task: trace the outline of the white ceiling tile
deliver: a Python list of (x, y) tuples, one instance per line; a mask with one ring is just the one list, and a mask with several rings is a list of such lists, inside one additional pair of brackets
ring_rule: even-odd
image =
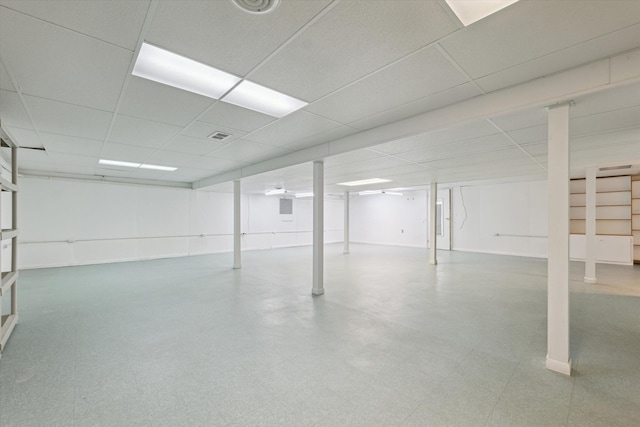
[(26, 110), (25, 110), (21, 100), (18, 94), (14, 92), (4, 90), (0, 90), (0, 117), (4, 126), (16, 127), (26, 129), (32, 129), (33, 127), (32, 122)]
[(184, 127), (194, 120), (212, 104), (214, 100), (206, 97), (182, 90), (134, 76), (130, 80), (118, 113)]
[(332, 156), (325, 159), (325, 171), (333, 167), (344, 165), (360, 161), (368, 160), (386, 156), (384, 154), (367, 149), (363, 149)]
[(508, 133), (514, 140), (520, 144), (528, 144), (541, 141), (546, 141), (548, 137), (548, 129), (546, 124), (543, 125), (526, 128), (515, 130)]
[(79, 138), (63, 135), (52, 134), (43, 132), (41, 135), (44, 146), (50, 152), (56, 152), (70, 154), (74, 154), (86, 156), (97, 156), (99, 155), (103, 145), (102, 141)]
[(515, 130), (533, 127), (541, 125), (546, 125), (547, 121), (547, 112), (545, 108), (534, 108), (520, 111), (493, 118), (492, 119), (501, 129), (507, 132)]
[(116, 118), (113, 126), (109, 135), (109, 140), (113, 142), (151, 148), (159, 148), (165, 144), (180, 132), (181, 128), (176, 126), (119, 114)]
[(128, 162), (141, 163), (145, 161), (156, 152), (156, 150), (137, 146), (120, 144), (112, 142), (106, 142), (100, 156), (102, 159), (124, 161)]
[(545, 142), (539, 142), (531, 144), (522, 147), (529, 153), (529, 154), (535, 157), (535, 156), (546, 155), (548, 151), (548, 145), (547, 141), (543, 141)]
[(628, 108), (580, 117), (571, 120), (570, 125), (570, 134), (575, 136), (596, 133), (600, 133), (612, 130), (618, 128), (627, 128), (640, 126), (640, 106)]
[[(99, 41), (7, 9), (2, 9), (0, 16), (0, 47), (3, 63), (12, 73), (24, 93), (44, 98), (110, 111), (114, 111), (132, 56), (130, 51)], [(14, 38), (19, 38), (20, 43), (13, 43)]]
[(634, 1), (602, 0), (593, 0), (584, 2), (564, 1), (520, 1), (495, 14), (490, 16), (447, 37), (440, 42), (445, 49), (472, 78), (479, 78), (496, 72), (587, 41), (639, 22), (640, 10), (640, 2)]
[(467, 78), (461, 73), (433, 46), (419, 51), (390, 66), (328, 96), (313, 103), (304, 109), (343, 123), (350, 123), (410, 102), (438, 93), (467, 82)]
[(149, 0), (117, 0), (67, 1), (33, 0), (28, 1), (18, 0), (1, 0), (0, 4), (12, 9), (43, 20), (126, 48), (130, 50), (134, 50), (149, 4)]
[(43, 161), (36, 161), (25, 158), (22, 155), (18, 160), (18, 167), (22, 174), (25, 171), (42, 171), (55, 172), (56, 170), (54, 164), (46, 159)]
[(261, 129), (247, 135), (245, 139), (256, 142), (277, 146), (284, 146), (308, 137), (323, 133), (330, 130), (340, 127), (340, 124), (308, 112), (303, 110), (299, 110)]
[(620, 110), (640, 105), (640, 83), (635, 83), (575, 98), (575, 104), (569, 109), (571, 121), (576, 118), (600, 113), (610, 111)]
[(463, 170), (486, 169), (499, 169), (502, 167), (507, 167), (524, 164), (534, 163), (529, 157), (518, 148), (510, 148), (492, 152), (475, 154), (467, 156), (463, 156), (443, 159), (425, 162), (425, 165), (438, 170), (451, 168)]
[(42, 143), (38, 135), (34, 130), (10, 127), (6, 127), (10, 135), (10, 136), (18, 146), (23, 147), (43, 147)]
[(185, 153), (175, 152), (170, 151), (166, 150), (162, 150), (157, 152), (150, 157), (145, 159), (145, 163), (156, 165), (168, 166), (175, 167), (181, 167), (189, 164), (200, 157), (195, 155)]
[(49, 152), (49, 159), (54, 162), (57, 170), (60, 166), (69, 165), (87, 167), (95, 167), (97, 163), (98, 159), (96, 156), (85, 156), (73, 154), (54, 152)]
[(247, 163), (240, 162), (233, 160), (218, 158), (210, 156), (201, 156), (187, 164), (190, 168), (206, 170), (210, 171), (210, 174), (214, 173), (218, 173), (232, 169), (241, 167)]
[(400, 153), (396, 155), (402, 158), (416, 162), (424, 162), (442, 159), (465, 156), (474, 156), (481, 153), (497, 151), (515, 146), (508, 138), (501, 134), (493, 135), (444, 144), (428, 146), (420, 150)]
[[(19, 150), (18, 160), (19, 168), (25, 163), (39, 163), (43, 165), (43, 166), (52, 164), (49, 154), (45, 151), (26, 149)], [(48, 170), (53, 170), (53, 165), (52, 167)]]
[(274, 157), (288, 153), (291, 151), (246, 140), (238, 140), (226, 145), (220, 149), (210, 154), (209, 157), (232, 160), (245, 163), (251, 163), (265, 158)]
[(0, 62), (0, 90), (4, 90), (13, 92), (17, 91), (11, 80), (2, 62)]
[(394, 154), (422, 149), (427, 147), (453, 143), (453, 142), (467, 140), (491, 135), (495, 135), (500, 132), (484, 120), (470, 123), (452, 128), (443, 129), (437, 131), (379, 145), (371, 148), (389, 154)]
[(222, 126), (228, 126), (229, 128), (242, 130), (246, 132), (251, 132), (264, 126), (276, 120), (276, 118), (257, 112), (223, 102), (218, 102), (213, 106), (198, 120), (215, 125)]
[(25, 101), (34, 119), (39, 131), (99, 140), (103, 140), (110, 124), (112, 113), (94, 109), (63, 103), (35, 97), (25, 96)]
[(631, 142), (631, 143), (612, 146), (603, 146), (585, 150), (580, 150), (572, 153), (571, 158), (571, 164), (572, 168), (590, 166), (596, 166), (601, 164), (614, 163), (627, 164), (640, 162), (639, 142)]
[(217, 1), (213, 2), (197, 1), (186, 2), (180, 1), (160, 1), (146, 39), (152, 43), (185, 56), (237, 75), (243, 76), (257, 65), (309, 21), (330, 2), (326, 0), (309, 2), (288, 1), (281, 2), (277, 9), (267, 14), (257, 15), (244, 12), (229, 1)]
[(217, 141), (200, 139), (181, 135), (180, 135), (175, 138), (167, 145), (163, 149), (171, 151), (179, 152), (197, 155), (203, 155), (220, 148), (226, 144)]
[(586, 150), (599, 147), (607, 146), (612, 147), (617, 145), (638, 144), (638, 150), (640, 154), (640, 127), (618, 130), (610, 132), (589, 135), (570, 138), (570, 147), (572, 152), (577, 151)]
[(321, 19), (300, 35), (253, 74), (251, 80), (309, 102), (313, 101), (404, 56), (457, 29), (457, 25), (438, 2), (428, 1), (348, 1), (340, 3)]
[(639, 24), (592, 39), (580, 44), (557, 51), (505, 69), (481, 78), (475, 81), (487, 92), (507, 87), (536, 78), (547, 75), (567, 69), (637, 47), (640, 40), (640, 24)]
[(335, 140), (358, 132), (358, 130), (347, 126), (342, 126), (305, 138), (300, 139), (295, 142), (285, 145), (284, 148), (292, 150), (299, 150), (310, 147), (327, 142), (330, 142)]
[(466, 83), (450, 89), (445, 90), (441, 92), (427, 96), (417, 100), (362, 119), (349, 123), (350, 126), (364, 130), (390, 123), (422, 113), (440, 108), (480, 95), (481, 91), (472, 83)]

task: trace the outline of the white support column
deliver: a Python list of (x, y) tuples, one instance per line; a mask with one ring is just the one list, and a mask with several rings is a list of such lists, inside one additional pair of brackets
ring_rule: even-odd
[(234, 260), (233, 269), (241, 269), (241, 184), (240, 180), (234, 180)]
[(321, 295), (324, 293), (323, 280), (323, 260), (324, 228), (324, 161), (314, 161), (313, 164), (313, 258), (313, 280), (312, 295)]
[(597, 169), (593, 167), (586, 170), (586, 199), (585, 208), (586, 212), (585, 221), (585, 239), (586, 243), (585, 252), (585, 272), (584, 283), (594, 284), (597, 282), (596, 275), (596, 249), (597, 245), (596, 230), (596, 175)]
[(567, 375), (571, 374), (571, 362), (569, 352), (569, 223), (570, 176), (569, 139), (569, 103), (548, 107), (548, 350), (546, 358), (546, 368)]
[(429, 263), (433, 265), (437, 265), (437, 194), (437, 182), (432, 182), (430, 187), (429, 200)]
[(344, 254), (350, 254), (349, 242), (350, 238), (349, 229), (350, 218), (349, 209), (350, 198), (349, 200), (349, 192), (345, 190), (344, 195), (344, 250)]

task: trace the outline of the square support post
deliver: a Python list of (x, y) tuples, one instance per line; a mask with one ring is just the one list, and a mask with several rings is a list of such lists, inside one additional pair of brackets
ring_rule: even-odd
[(349, 241), (350, 240), (349, 225), (350, 220), (349, 205), (350, 201), (349, 196), (349, 192), (345, 190), (344, 195), (344, 249), (343, 254), (350, 254)]
[(313, 280), (312, 295), (321, 295), (324, 293), (323, 280), (323, 255), (324, 233), (324, 161), (314, 161), (313, 164), (313, 253)]
[(569, 233), (570, 178), (569, 123), (569, 103), (548, 107), (548, 326), (548, 350), (546, 360), (546, 368), (567, 375), (571, 374), (571, 365), (569, 343)]
[(234, 180), (234, 249), (234, 260), (233, 269), (241, 269), (241, 184), (240, 180)]
[(437, 182), (432, 182), (430, 186), (429, 201), (429, 262), (432, 266), (437, 264)]

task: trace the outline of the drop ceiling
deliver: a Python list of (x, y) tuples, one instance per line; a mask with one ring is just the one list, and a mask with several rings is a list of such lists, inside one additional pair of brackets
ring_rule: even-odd
[[(440, 128), (433, 126), (403, 134), (398, 122), (431, 112), (437, 112), (503, 92), (517, 93), (522, 86), (613, 57), (626, 57), (640, 69), (640, 1), (608, 0), (521, 1), (465, 28), (442, 0), (368, 1), (282, 0), (276, 10), (264, 15), (247, 14), (229, 1), (114, 1), (0, 0), (0, 122), (20, 146), (45, 149), (20, 151), (19, 166), (24, 173), (110, 178), (163, 185), (181, 185), (228, 191), (224, 181), (242, 171), (263, 171), (243, 174), (243, 191), (258, 192), (281, 185), (294, 191), (311, 191), (312, 178), (308, 152), (324, 161), (327, 192), (343, 192), (338, 182), (377, 177), (393, 180), (374, 188), (420, 187), (436, 179), (439, 183), (498, 182), (546, 178), (546, 110), (540, 105), (510, 108)], [(571, 125), (572, 174), (579, 176), (587, 166), (640, 163), (640, 79), (629, 65), (633, 76), (614, 76), (621, 84), (572, 96)], [(309, 102), (306, 107), (280, 119), (133, 76), (131, 70), (144, 41)], [(174, 172), (99, 166), (99, 158), (178, 167)], [(210, 140), (208, 136), (217, 131), (232, 135), (223, 141)], [(358, 145), (340, 149), (341, 140), (358, 139)], [(337, 154), (324, 152), (318, 148), (333, 142)], [(212, 178), (223, 185), (202, 185)]]

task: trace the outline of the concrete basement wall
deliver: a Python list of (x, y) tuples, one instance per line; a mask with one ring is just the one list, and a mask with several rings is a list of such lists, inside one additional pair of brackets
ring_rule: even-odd
[[(219, 193), (184, 189), (38, 177), (23, 177), (20, 182), (19, 205), (20, 252), (19, 265), (21, 269), (103, 263), (183, 256), (233, 251), (233, 194)], [(293, 215), (279, 215), (279, 196), (242, 195), (243, 250), (258, 249), (311, 244), (312, 199), (293, 199)], [(342, 241), (343, 201), (326, 199), (325, 204), (325, 243)]]

